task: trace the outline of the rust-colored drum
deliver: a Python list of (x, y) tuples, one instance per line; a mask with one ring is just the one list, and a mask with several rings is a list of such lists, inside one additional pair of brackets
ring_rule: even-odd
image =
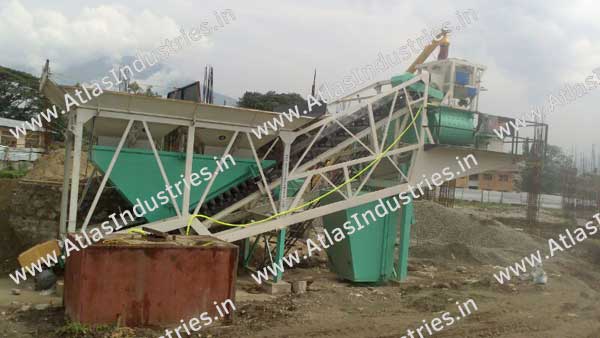
[(238, 250), (236, 246), (208, 236), (170, 236), (165, 240), (156, 240), (150, 241), (138, 235), (124, 234), (109, 235), (102, 241), (78, 252), (71, 253), (66, 262), (64, 301), (67, 315), (74, 321), (89, 324), (105, 324), (118, 323), (131, 327), (179, 325), (181, 318), (185, 321), (206, 311), (213, 317), (217, 312), (214, 302), (220, 304), (228, 299), (234, 300)]

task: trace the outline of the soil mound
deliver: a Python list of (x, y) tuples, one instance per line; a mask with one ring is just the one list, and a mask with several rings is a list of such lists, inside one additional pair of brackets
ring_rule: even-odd
[(415, 201), (415, 214), (416, 222), (411, 231), (411, 253), (417, 257), (456, 261), (469, 264), (478, 263), (501, 265), (509, 263), (539, 248), (539, 242), (527, 234), (505, 225), (496, 220), (477, 215), (467, 209), (455, 208), (457, 209), (448, 208), (430, 201)]
[[(33, 168), (25, 175), (24, 179), (40, 181), (62, 182), (64, 175), (65, 148), (51, 150), (51, 151), (43, 156), (35, 162)], [(81, 156), (81, 168), (80, 179), (90, 176), (93, 170), (93, 166), (87, 162), (87, 153), (83, 152)]]

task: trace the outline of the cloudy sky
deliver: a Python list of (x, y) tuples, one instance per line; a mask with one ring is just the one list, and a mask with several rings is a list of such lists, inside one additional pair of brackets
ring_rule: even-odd
[[(584, 81), (600, 64), (600, 2), (589, 0), (554, 1), (548, 0), (518, 1), (445, 1), (425, 2), (416, 0), (394, 1), (312, 1), (257, 1), (129, 0), (125, 1), (87, 0), (0, 0), (0, 65), (27, 71), (38, 75), (45, 59), (49, 58), (57, 79), (63, 82), (80, 81), (83, 74), (106, 74), (108, 65), (138, 52), (156, 49), (167, 39), (177, 38), (182, 28), (188, 30), (205, 22), (216, 25), (215, 11), (232, 10), (236, 19), (206, 39), (185, 48), (154, 68), (141, 82), (162, 91), (202, 78), (205, 64), (213, 64), (215, 71), (215, 91), (234, 97), (240, 97), (246, 90), (296, 92), (304, 95), (309, 92), (314, 68), (318, 68), (318, 83), (338, 82), (353, 69), (374, 62), (380, 52), (391, 53), (410, 40), (421, 36), (423, 29), (438, 29), (445, 22), (457, 23), (457, 11), (475, 10), (478, 20), (451, 35), (450, 56), (467, 59), (488, 66), (483, 85), (489, 90), (482, 94), (480, 111), (492, 114), (517, 116), (546, 101), (549, 94), (558, 93), (565, 85)], [(595, 124), (600, 100), (600, 87), (568, 105), (564, 105), (548, 115), (547, 120), (550, 124), (550, 142), (568, 148), (574, 145), (580, 150), (589, 150), (591, 143), (600, 144)], [(410, 62), (406, 62), (378, 75), (380, 80), (403, 72)]]

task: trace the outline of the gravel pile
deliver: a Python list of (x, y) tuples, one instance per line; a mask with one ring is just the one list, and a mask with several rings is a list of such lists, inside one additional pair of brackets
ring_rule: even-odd
[(510, 263), (540, 248), (540, 242), (523, 232), (507, 226), (496, 220), (474, 213), (467, 209), (454, 209), (445, 207), (429, 201), (416, 201), (415, 206), (415, 212), (416, 224), (412, 227), (411, 236), (411, 254), (417, 257), (456, 261), (467, 263), (480, 263), (498, 265)]

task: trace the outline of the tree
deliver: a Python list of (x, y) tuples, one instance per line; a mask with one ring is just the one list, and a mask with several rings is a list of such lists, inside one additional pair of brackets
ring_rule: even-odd
[(283, 109), (287, 110), (287, 107), (293, 107), (295, 104), (300, 106), (306, 102), (298, 93), (277, 93), (274, 91), (269, 91), (264, 94), (257, 92), (245, 92), (241, 99), (237, 102), (239, 107), (269, 111), (274, 111)]
[(151, 89), (154, 87), (152, 86), (151, 85), (147, 87), (144, 93), (144, 95), (148, 96), (152, 96), (157, 97), (161, 95)]
[[(541, 192), (545, 194), (557, 194), (561, 192), (561, 170), (568, 167), (572, 161), (570, 157), (565, 154), (563, 150), (559, 146), (547, 145), (546, 152), (546, 158), (543, 165), (542, 172)], [(522, 190), (527, 190), (523, 187), (528, 187), (531, 180), (532, 173), (530, 172), (529, 168), (525, 167), (522, 172), (522, 179), (521, 186)], [(527, 153), (524, 147), (524, 154)]]
[(128, 92), (131, 93), (140, 95), (153, 96), (159, 96), (161, 95), (157, 93), (152, 90), (153, 87), (151, 85), (147, 86), (145, 90), (144, 89), (144, 88), (135, 81), (131, 82), (128, 86)]

